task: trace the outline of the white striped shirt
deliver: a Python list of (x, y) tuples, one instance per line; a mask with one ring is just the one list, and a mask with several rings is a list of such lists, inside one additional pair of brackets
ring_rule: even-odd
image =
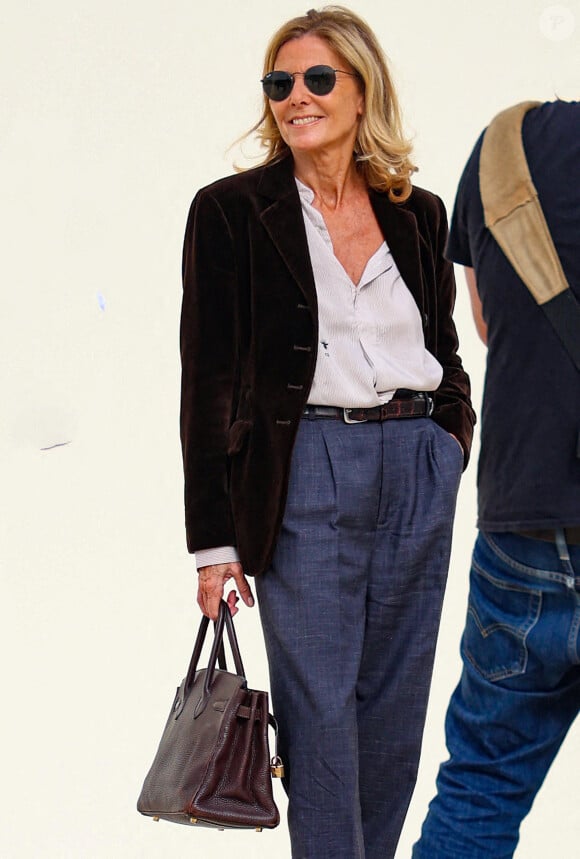
[(389, 401), (398, 388), (432, 392), (439, 386), (443, 373), (441, 365), (425, 347), (420, 312), (398, 269), (385, 241), (369, 259), (358, 284), (354, 284), (334, 254), (331, 239), (322, 215), (312, 204), (315, 193), (297, 179), (318, 300), (319, 336), (316, 370), (308, 399), (310, 404), (346, 407), (372, 407)]

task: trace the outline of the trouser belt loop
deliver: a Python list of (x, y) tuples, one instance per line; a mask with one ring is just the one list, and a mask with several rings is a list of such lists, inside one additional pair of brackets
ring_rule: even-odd
[(554, 533), (555, 535), (555, 541), (560, 559), (563, 563), (570, 562), (570, 558), (569, 551), (566, 540), (563, 528), (556, 528)]
[(559, 556), (567, 576), (566, 585), (571, 589), (575, 589), (575, 573), (571, 562), (569, 550), (563, 528), (555, 528), (555, 542)]

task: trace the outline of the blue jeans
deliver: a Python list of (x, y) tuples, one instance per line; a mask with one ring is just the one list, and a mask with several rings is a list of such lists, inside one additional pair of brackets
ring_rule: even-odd
[(519, 837), (519, 828), (580, 706), (580, 546), (567, 547), (561, 531), (557, 545), (509, 533), (480, 533), (474, 549), (466, 625), (462, 641), (463, 673), (450, 702), (446, 719), (446, 737), (450, 759), (440, 766), (436, 796), (430, 805), (419, 842), (414, 846), (413, 859), (508, 859), (513, 856)]
[(428, 418), (348, 425), (336, 420), (302, 420), (293, 454), (288, 497), (282, 528), (271, 568), (255, 580), (269, 661), (273, 707), (280, 726), (280, 749), (286, 768), (285, 787), (289, 795), (288, 817), (293, 859), (392, 859), (415, 782), (436, 641), (448, 565), (453, 515), (463, 456), (457, 442)]

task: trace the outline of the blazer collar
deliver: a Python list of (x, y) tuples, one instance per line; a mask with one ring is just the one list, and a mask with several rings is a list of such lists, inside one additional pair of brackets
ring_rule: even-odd
[(259, 194), (273, 201), (284, 198), (291, 194), (295, 187), (294, 174), (294, 161), (289, 151), (278, 160), (267, 165), (261, 168), (261, 174), (258, 183), (257, 189)]
[[(295, 181), (292, 156), (288, 154), (278, 161), (263, 168), (257, 189), (258, 193), (268, 201), (261, 214), (261, 219), (271, 238), (303, 292), (312, 310), (316, 311), (316, 292), (298, 191)], [(379, 225), (403, 279), (414, 297), (419, 308), (423, 310), (424, 302), (420, 250), (420, 240), (416, 217), (407, 207), (406, 203), (400, 204), (392, 203), (386, 193), (370, 190), (370, 200)]]

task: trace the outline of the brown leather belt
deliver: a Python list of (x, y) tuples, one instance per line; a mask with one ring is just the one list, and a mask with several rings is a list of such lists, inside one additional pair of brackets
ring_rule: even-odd
[[(538, 540), (549, 542), (555, 542), (555, 531), (552, 529), (533, 529), (529, 530), (516, 531), (519, 535)], [(563, 529), (566, 542), (569, 545), (580, 545), (580, 526), (573, 526)]]
[(310, 419), (339, 419), (348, 424), (352, 424), (401, 418), (428, 417), (433, 413), (433, 398), (426, 392), (410, 392), (402, 394), (398, 392), (388, 403), (369, 408), (348, 408), (329, 406), (307, 405), (304, 410), (303, 417)]

